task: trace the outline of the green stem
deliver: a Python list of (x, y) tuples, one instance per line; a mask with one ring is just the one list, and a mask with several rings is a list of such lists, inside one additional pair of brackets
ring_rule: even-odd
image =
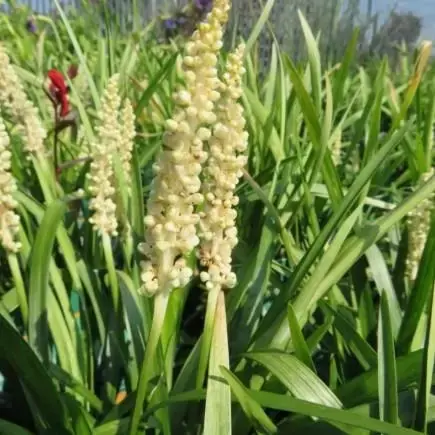
[(206, 399), (204, 421), (204, 434), (216, 433), (216, 428), (219, 428), (219, 433), (231, 435), (231, 391), (230, 387), (226, 382), (222, 382), (222, 378), (221, 365), (229, 370), (229, 353), (225, 298), (224, 292), (220, 290), (218, 296), (213, 331), (213, 340), (211, 345), (209, 365), (209, 370), (206, 393)]
[(28, 306), (24, 283), (21, 272), (17, 257), (15, 253), (9, 253), (8, 258), (9, 266), (14, 280), (17, 297), (19, 304), (23, 321), (26, 330), (27, 332), (28, 320)]
[(54, 120), (54, 141), (53, 152), (54, 166), (54, 170), (55, 176), (57, 175), (58, 163), (58, 136), (59, 132), (58, 130), (59, 116), (58, 111), (56, 106), (55, 105)]
[(215, 319), (216, 309), (219, 293), (222, 290), (218, 287), (210, 291), (208, 295), (204, 330), (202, 342), (201, 347), (201, 351), (197, 375), (196, 382), (196, 389), (201, 389), (203, 385), (207, 369), (209, 356), (213, 333), (214, 319)]
[(34, 168), (38, 178), (44, 198), (47, 203), (51, 202), (55, 198), (56, 194), (56, 188), (54, 179), (51, 168), (47, 165), (47, 160), (42, 156), (38, 154), (32, 156), (32, 160)]
[(148, 382), (153, 373), (153, 369), (155, 366), (155, 356), (158, 346), (166, 312), (169, 298), (169, 292), (165, 291), (157, 294), (154, 300), (154, 307), (153, 320), (150, 333), (145, 352), (140, 374), (135, 405), (132, 417), (130, 421), (129, 434), (132, 435), (137, 435), (138, 431), (138, 428), (143, 411), (143, 407), (147, 389)]
[(118, 282), (114, 260), (113, 255), (110, 236), (106, 233), (103, 233), (102, 238), (103, 244), (103, 248), (105, 260), (108, 271), (109, 281), (110, 284), (113, 303), (115, 313), (118, 314), (120, 299), (120, 295)]

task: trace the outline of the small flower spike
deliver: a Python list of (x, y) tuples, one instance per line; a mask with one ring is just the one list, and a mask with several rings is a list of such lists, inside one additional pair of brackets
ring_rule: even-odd
[(90, 203), (90, 209), (94, 212), (89, 222), (93, 225), (95, 231), (105, 234), (116, 236), (117, 232), (116, 205), (114, 201), (115, 188), (113, 184), (114, 171), (113, 170), (113, 156), (117, 151), (121, 139), (120, 126), (118, 120), (118, 114), (121, 102), (118, 90), (119, 75), (117, 74), (110, 78), (101, 102), (100, 124), (97, 129), (97, 139), (91, 146), (91, 156), (93, 160), (90, 169), (89, 177), (90, 183), (89, 190), (92, 196)]
[(242, 106), (238, 101), (242, 93), (241, 83), (244, 72), (243, 63), (244, 45), (242, 44), (229, 56), (226, 71), (223, 78), (221, 97), (217, 105), (217, 119), (210, 142), (210, 156), (206, 166), (202, 191), (205, 198), (205, 202), (201, 215), (200, 226), (201, 248), (199, 252), (201, 266), (205, 269), (200, 273), (200, 277), (209, 291), (218, 288), (233, 288), (236, 283), (236, 276), (232, 270), (232, 249), (238, 244), (236, 222), (237, 213), (234, 208), (239, 200), (235, 193), (236, 185), (243, 174), (242, 169), (246, 164), (247, 158), (244, 154), (247, 148), (248, 140)]
[(2, 119), (0, 116), (0, 243), (6, 251), (15, 253), (20, 249), (21, 245), (15, 240), (19, 229), (20, 216), (14, 212), (17, 204), (12, 195), (17, 188), (15, 180), (11, 173), (11, 152), (9, 148), (10, 142)]
[(27, 152), (37, 155), (42, 155), (45, 153), (44, 140), (46, 136), (46, 132), (41, 123), (38, 111), (31, 101), (26, 96), (23, 86), (10, 62), (9, 58), (4, 47), (0, 43), (0, 104), (11, 116), (13, 120), (18, 126), (22, 135), (25, 148)]

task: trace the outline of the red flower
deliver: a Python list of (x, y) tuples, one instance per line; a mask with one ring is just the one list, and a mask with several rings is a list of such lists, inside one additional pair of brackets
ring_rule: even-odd
[(54, 98), (57, 104), (60, 105), (60, 116), (64, 117), (70, 112), (70, 107), (68, 97), (68, 93), (69, 89), (65, 81), (63, 74), (59, 71), (55, 69), (51, 69), (48, 73), (48, 76), (51, 82), (49, 89), (50, 93)]

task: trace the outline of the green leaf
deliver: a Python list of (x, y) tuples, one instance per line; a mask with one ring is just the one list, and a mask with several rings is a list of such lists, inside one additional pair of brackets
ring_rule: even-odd
[(336, 311), (327, 304), (322, 304), (322, 308), (334, 315), (334, 325), (342, 336), (347, 344), (352, 350), (360, 363), (366, 370), (370, 368), (377, 368), (377, 357), (376, 352), (364, 338), (356, 331), (354, 327), (343, 314), (340, 310)]
[[(390, 228), (401, 220), (405, 216), (421, 201), (430, 196), (435, 189), (435, 176), (430, 181), (421, 187), (392, 211), (384, 216), (358, 230), (355, 235), (346, 240), (336, 261), (328, 273), (319, 285), (316, 291), (316, 297), (319, 299), (335, 284), (366, 251), (370, 246), (378, 241)], [(283, 329), (284, 334), (286, 329)]]
[(326, 421), (362, 428), (366, 430), (387, 435), (416, 435), (421, 433), (410, 429), (406, 429), (395, 425), (360, 415), (352, 410), (342, 410), (316, 404), (293, 398), (287, 395), (283, 395), (261, 391), (261, 392), (249, 390), (251, 397), (264, 407), (316, 417)]
[(378, 328), (378, 362), (379, 406), (381, 419), (394, 424), (398, 424), (398, 398), (396, 368), (393, 333), (387, 293), (383, 291), (381, 297), (380, 318)]
[(341, 408), (342, 404), (336, 396), (318, 376), (294, 356), (280, 352), (270, 351), (254, 352), (246, 353), (245, 356), (256, 361), (265, 367), (290, 391), (293, 396), (310, 402), (328, 405), (334, 408)]
[(313, 98), (316, 109), (319, 112), (321, 109), (321, 82), (322, 78), (321, 71), (321, 62), (319, 49), (316, 41), (309, 25), (301, 11), (302, 10), (298, 10), (298, 14), (304, 36), (307, 48), (309, 65), (310, 65), (311, 86), (312, 88)]
[(341, 251), (342, 246), (355, 225), (361, 213), (361, 208), (357, 207), (338, 229), (334, 237), (330, 243), (324, 254), (316, 266), (294, 303), (295, 314), (303, 326), (308, 318), (310, 312), (320, 298), (318, 294), (318, 287)]
[(391, 324), (394, 337), (396, 337), (399, 330), (402, 317), (400, 306), (396, 295), (385, 259), (380, 249), (375, 244), (366, 251), (365, 255), (370, 266), (370, 270), (377, 287), (378, 292), (383, 293), (383, 291), (388, 299), (388, 304), (390, 308)]
[(216, 312), (220, 289), (217, 288), (207, 293), (207, 299), (205, 319), (201, 343), (201, 350), (196, 379), (196, 389), (199, 389), (203, 387), (204, 380), (209, 362), (209, 358), (211, 346), (213, 339)]
[(92, 429), (94, 420), (82, 405), (80, 402), (76, 401), (73, 397), (68, 394), (63, 394), (62, 399), (68, 410), (71, 417), (72, 426), (74, 434), (85, 435), (93, 435)]
[(338, 107), (341, 103), (342, 97), (345, 89), (344, 84), (347, 79), (349, 75), (349, 71), (352, 61), (352, 59), (355, 55), (360, 33), (360, 28), (355, 28), (352, 34), (352, 37), (349, 42), (345, 53), (343, 58), (341, 61), (341, 65), (338, 73), (335, 82), (333, 90), (333, 100)]
[(232, 374), (229, 370), (224, 367), (221, 367), (222, 374), (230, 386), (233, 393), (235, 395), (245, 414), (256, 429), (262, 433), (270, 434), (277, 433), (277, 429), (276, 427), (258, 403), (252, 397), (250, 392), (244, 386), (235, 375)]
[(26, 392), (26, 395), (31, 404), (31, 409), (34, 416), (35, 420), (40, 428), (51, 429), (60, 435), (67, 434), (71, 434), (70, 426), (67, 413), (62, 405), (62, 401), (50, 377), (47, 373), (43, 366), (29, 346), (21, 337), (18, 332), (0, 315), (0, 353), (2, 359), (8, 362), (18, 377)]
[(30, 270), (29, 307), (29, 342), (33, 349), (37, 352), (44, 362), (48, 362), (48, 331), (47, 308), (47, 297), (49, 290), (49, 267), (56, 231), (62, 220), (65, 210), (65, 202), (58, 200), (51, 203), (45, 213), (36, 235), (29, 264)]
[(68, 373), (63, 370), (59, 367), (53, 364), (49, 364), (48, 373), (63, 385), (82, 397), (97, 411), (102, 412), (103, 410), (103, 403), (92, 391), (88, 390), (85, 386), (75, 379)]
[(290, 332), (292, 339), (293, 346), (295, 351), (295, 354), (298, 359), (315, 373), (317, 372), (314, 365), (306, 342), (305, 341), (296, 316), (291, 304), (288, 305), (287, 313), (289, 325)]
[[(290, 286), (277, 297), (272, 306), (263, 320), (257, 333), (257, 336), (267, 333), (268, 337), (279, 328), (281, 330), (279, 337), (280, 346), (288, 340), (288, 330), (284, 316), (283, 308), (302, 282), (315, 262), (335, 228), (340, 224), (353, 205), (357, 200), (359, 195), (374, 173), (392, 150), (400, 141), (409, 127), (409, 125), (405, 125), (395, 133), (370, 161), (367, 165), (359, 174), (341, 203), (313, 243), (302, 260), (301, 260), (293, 274)], [(316, 295), (319, 295), (319, 288), (316, 288)], [(348, 263), (346, 271), (349, 267)], [(326, 281), (322, 280), (322, 284)]]
[(262, 104), (257, 95), (254, 94), (247, 86), (244, 90), (243, 99), (246, 105), (252, 113), (253, 117), (252, 122), (255, 122), (257, 126), (261, 126), (265, 131), (269, 131), (267, 138), (267, 145), (275, 158), (276, 162), (281, 162), (286, 157), (284, 153), (278, 133), (274, 125), (270, 121), (270, 110)]
[[(122, 434), (126, 434), (128, 430), (129, 421), (128, 417), (123, 419), (119, 419), (108, 422), (94, 428), (93, 433), (95, 435), (107, 435)], [(144, 429), (144, 425), (140, 425), (137, 433), (141, 433), (140, 431)]]
[(0, 419), (0, 432), (1, 434), (10, 435), (32, 435), (32, 433), (28, 431), (28, 430), (17, 425), (2, 419)]
[[(336, 394), (347, 408), (354, 407), (365, 403), (369, 403), (377, 401), (379, 397), (378, 387), (378, 369), (373, 369), (350, 380), (338, 388)], [(420, 377), (422, 358), (422, 351), (413, 352), (405, 356), (398, 357), (396, 361), (396, 365), (398, 386), (397, 387), (398, 391), (403, 391), (416, 385)]]
[(232, 435), (231, 427), (232, 423), (231, 418), (231, 390), (228, 384), (221, 376), (220, 367), (229, 368), (229, 360), (228, 339), (225, 306), (225, 300), (223, 291), (219, 291), (213, 330), (213, 337), (211, 346), (207, 387), (204, 421), (204, 435), (218, 435), (225, 434)]
[(258, 38), (264, 27), (268, 19), (274, 5), (275, 0), (267, 0), (266, 4), (263, 6), (261, 14), (258, 20), (253, 28), (249, 37), (246, 43), (246, 53), (249, 53)]
[(153, 77), (153, 78), (145, 90), (142, 94), (137, 104), (135, 110), (135, 114), (137, 118), (141, 113), (148, 103), (152, 96), (155, 92), (158, 86), (168, 75), (172, 70), (175, 64), (176, 60), (179, 55), (178, 53), (174, 53), (165, 63), (162, 67), (157, 75)]

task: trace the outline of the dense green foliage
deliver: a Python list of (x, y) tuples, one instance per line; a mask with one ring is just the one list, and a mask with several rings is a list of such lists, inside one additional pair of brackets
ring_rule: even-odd
[[(432, 384), (434, 347), (435, 221), (431, 225), (416, 281), (412, 282), (404, 275), (409, 242), (406, 216), (435, 191), (435, 177), (420, 185), (420, 177), (434, 165), (435, 72), (428, 62), (431, 46), (423, 44), (416, 53), (404, 53), (393, 72), (386, 59), (359, 66), (355, 61), (359, 33), (355, 31), (340, 62), (331, 66), (322, 60), (317, 43), (302, 14), (298, 15), (309, 60), (299, 65), (275, 44), (267, 74), (260, 81), (256, 61), (256, 41), (274, 1), (269, 0), (247, 43), (246, 68), (243, 101), (249, 134), (249, 159), (244, 178), (238, 188), (238, 212), (239, 244), (234, 253), (234, 266), (239, 285), (225, 294), (230, 371), (218, 365), (221, 341), (212, 341), (209, 385), (214, 376), (231, 387), (231, 410), (207, 394), (207, 383), (197, 386), (202, 337), (210, 335), (210, 325), (205, 326), (206, 293), (197, 279), (171, 294), (159, 346), (151, 361), (143, 361), (152, 323), (153, 299), (139, 296), (140, 277), (137, 244), (142, 241), (144, 208), (152, 175), (151, 164), (162, 142), (163, 123), (172, 111), (171, 91), (180, 79), (177, 71), (183, 40), (158, 43), (147, 30), (123, 35), (106, 26), (104, 36), (82, 16), (67, 18), (60, 8), (58, 20), (39, 17), (40, 32), (26, 32), (24, 14), (1, 15), (0, 37), (49, 133), (45, 146), (58, 149), (58, 158), (63, 170), (58, 180), (23, 155), (22, 144), (6, 113), (2, 113), (13, 143), (13, 175), (17, 178), (22, 248), (15, 258), (0, 250), (0, 371), (6, 379), (0, 397), (0, 434), (128, 434), (141, 365), (153, 366), (157, 375), (149, 381), (141, 426), (151, 433), (195, 434), (203, 432), (206, 403), (209, 421), (220, 424), (207, 426), (206, 434), (249, 433), (407, 434), (431, 432), (434, 419)], [(78, 199), (73, 194), (87, 185), (88, 162), (81, 160), (95, 134), (96, 114), (108, 77), (120, 73), (123, 94), (134, 103), (137, 133), (134, 154), (131, 199), (119, 198), (120, 222), (129, 223), (132, 231), (111, 240), (100, 240), (89, 225), (89, 196)], [(78, 66), (79, 75), (70, 81), (72, 105), (77, 112), (77, 124), (55, 132), (51, 104), (42, 88), (48, 70), (54, 67), (66, 73), (72, 63)]]

